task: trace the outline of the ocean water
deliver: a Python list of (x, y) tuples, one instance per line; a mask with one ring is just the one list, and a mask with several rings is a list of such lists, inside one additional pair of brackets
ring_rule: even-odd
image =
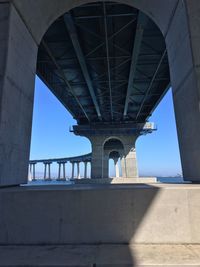
[[(52, 179), (52, 181), (45, 181), (42, 179), (37, 179), (39, 180), (28, 182), (29, 183), (25, 186), (34, 186), (51, 185), (71, 185), (75, 183), (73, 182), (68, 179), (65, 181), (57, 181), (56, 179)], [(157, 177), (157, 181), (160, 183), (185, 183), (182, 177)]]

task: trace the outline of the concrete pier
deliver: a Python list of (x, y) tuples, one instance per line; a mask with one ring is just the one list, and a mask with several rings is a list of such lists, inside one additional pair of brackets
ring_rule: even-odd
[[(114, 126), (99, 124), (101, 125), (93, 126), (86, 125), (82, 126), (74, 126), (73, 131), (76, 135), (85, 136), (90, 140), (92, 147), (91, 170), (91, 178), (94, 179), (107, 178), (109, 175), (109, 159), (113, 159), (116, 164), (119, 159), (122, 164), (122, 178), (138, 178), (138, 170), (136, 152), (135, 144), (138, 137), (145, 131), (144, 124), (123, 125), (118, 126), (112, 125)], [(116, 177), (119, 177), (119, 170), (117, 165), (116, 170)], [(146, 133), (151, 133), (154, 129), (149, 128)]]

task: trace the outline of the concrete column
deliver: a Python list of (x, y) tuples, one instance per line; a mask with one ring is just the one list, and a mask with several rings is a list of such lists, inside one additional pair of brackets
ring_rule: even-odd
[(114, 159), (115, 169), (115, 177), (118, 178), (120, 177), (119, 172), (118, 159)]
[(32, 164), (30, 162), (29, 166), (28, 179), (29, 182), (33, 181), (32, 180)]
[(58, 176), (57, 180), (61, 180), (61, 164), (62, 163), (58, 162)]
[(96, 179), (103, 178), (103, 169), (105, 165), (105, 163), (103, 160), (103, 145), (104, 137), (98, 136), (93, 136), (89, 138), (91, 139), (90, 140), (92, 145), (92, 151), (91, 168), (91, 179)]
[(125, 157), (123, 156), (120, 160), (121, 163), (122, 175), (123, 178), (127, 178), (126, 164)]
[[(65, 166), (66, 162), (58, 162), (59, 166), (58, 171), (58, 176), (57, 180), (59, 181), (62, 180), (66, 180), (66, 173)], [(62, 167), (62, 171), (61, 169)]]
[(27, 182), (27, 178), (29, 157), (31, 133), (32, 117), (36, 63), (37, 55), (37, 46), (32, 37), (28, 29), (12, 4), (4, 1), (0, 5), (0, 88), (0, 169), (0, 186), (15, 185)]
[(51, 163), (48, 163), (48, 179), (51, 180)]
[(127, 178), (138, 178), (138, 170), (137, 163), (136, 152), (135, 145), (131, 144), (126, 144), (124, 145), (125, 157), (125, 161), (126, 167), (125, 165), (126, 171)]
[(109, 154), (108, 154), (104, 151), (103, 157), (102, 162), (103, 160), (103, 166), (102, 167), (103, 171), (103, 175), (102, 178), (109, 178)]
[(44, 162), (44, 180), (51, 180), (51, 166), (52, 162)]
[(71, 162), (72, 166), (72, 174), (71, 179), (74, 179), (74, 174), (75, 162)]
[(186, 0), (181, 2), (180, 0), (173, 17), (166, 37), (166, 41), (168, 52), (171, 77), (171, 81), (173, 92), (174, 105), (179, 143), (184, 179), (189, 181), (200, 182), (200, 101), (200, 52), (199, 48), (200, 40), (200, 0)]
[(44, 163), (44, 180), (47, 180), (47, 163)]
[(80, 162), (77, 162), (77, 179), (78, 179), (82, 178), (80, 176)]
[(87, 176), (87, 168), (88, 162), (86, 162), (88, 161), (84, 162), (84, 177), (86, 180)]
[(31, 163), (30, 166), (30, 180), (32, 181), (36, 181), (35, 170), (36, 163)]
[(66, 180), (66, 176), (65, 165), (67, 163), (63, 163), (63, 180)]

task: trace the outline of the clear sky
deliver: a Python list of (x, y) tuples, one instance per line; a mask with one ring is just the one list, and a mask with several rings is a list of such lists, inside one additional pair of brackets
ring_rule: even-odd
[[(73, 133), (69, 132), (70, 127), (77, 123), (68, 112), (44, 84), (36, 77), (35, 95), (32, 134), (30, 159), (39, 159), (74, 156), (91, 152), (91, 145), (88, 139), (74, 135)], [(137, 141), (136, 146), (139, 169), (140, 176), (173, 176), (182, 173), (180, 159), (174, 113), (171, 90), (170, 89), (149, 120), (156, 123), (158, 130), (150, 135), (142, 136)]]

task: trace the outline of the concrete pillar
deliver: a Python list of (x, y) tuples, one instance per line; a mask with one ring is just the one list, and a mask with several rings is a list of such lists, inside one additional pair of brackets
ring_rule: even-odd
[(80, 176), (80, 162), (77, 162), (77, 179), (78, 179), (82, 178)]
[(88, 178), (92, 179), (91, 178), (91, 161), (88, 162), (89, 165)]
[(62, 163), (63, 165), (63, 180), (66, 180), (66, 175), (65, 164), (67, 163)]
[(103, 171), (102, 178), (109, 178), (109, 154), (104, 152), (103, 159), (102, 158), (103, 164), (102, 169)]
[(75, 162), (71, 162), (72, 166), (72, 174), (71, 179), (74, 179), (74, 174)]
[(166, 36), (166, 41), (169, 59), (174, 104), (178, 136), (184, 179), (189, 181), (200, 182), (200, 104), (200, 52), (199, 48), (200, 40), (200, 0), (186, 0), (184, 1), (180, 1), (176, 9)]
[(121, 162), (122, 176), (123, 178), (127, 178), (126, 164), (125, 157), (123, 157), (125, 156), (121, 157), (120, 162)]
[(86, 162), (88, 161), (84, 162), (84, 177), (86, 180), (87, 176), (87, 168), (88, 162)]
[(37, 52), (37, 46), (32, 37), (28, 29), (12, 4), (5, 1), (0, 4), (0, 89), (0, 171), (0, 186), (15, 185), (27, 182), (27, 178), (30, 146), (32, 119), (32, 115), (34, 94), (34, 88)]
[(125, 156), (126, 172), (127, 178), (138, 178), (138, 169), (137, 165), (136, 150), (134, 145), (132, 144), (126, 144), (125, 146), (124, 144)]
[(35, 181), (36, 180), (35, 171), (35, 167), (36, 163), (30, 163), (29, 166), (29, 181)]
[(61, 180), (61, 164), (62, 163), (58, 162), (58, 176), (57, 180)]
[(43, 162), (44, 166), (44, 180), (51, 180), (51, 166), (52, 162)]
[(114, 160), (115, 168), (115, 177), (118, 178), (120, 177), (119, 172), (118, 159), (119, 158), (115, 158)]
[[(85, 127), (77, 126), (73, 126), (74, 133), (78, 135), (85, 136), (89, 139), (92, 145), (91, 173), (91, 178), (93, 179), (106, 178), (110, 177), (108, 172), (109, 168), (109, 159), (111, 151), (115, 151), (119, 153), (119, 156), (124, 157), (124, 165), (123, 176), (129, 178), (138, 178), (137, 158), (136, 160), (135, 142), (140, 134), (140, 131), (138, 131), (138, 127), (141, 127), (141, 125), (135, 125), (134, 123), (133, 127), (135, 127), (135, 131), (129, 131), (130, 129), (125, 125), (121, 125), (117, 128), (108, 126), (109, 125), (104, 125), (100, 127), (95, 128), (91, 128), (91, 126), (83, 126)], [(119, 142), (111, 143), (110, 147), (104, 147), (108, 141), (112, 139)]]
[(47, 163), (44, 163), (44, 180), (48, 179), (47, 178)]
[[(106, 172), (106, 167), (108, 164), (107, 165), (105, 158), (103, 161), (103, 149), (102, 144), (100, 144), (94, 140), (94, 142), (92, 144), (92, 152), (91, 169), (91, 177), (92, 179), (96, 179), (103, 178), (103, 177)], [(107, 175), (108, 177), (108, 173), (107, 171)], [(103, 170), (104, 168), (104, 172)]]
[(28, 177), (28, 181), (31, 182), (32, 180), (32, 164), (29, 164), (29, 168)]
[[(65, 166), (66, 162), (57, 162), (59, 166), (58, 167), (58, 176), (57, 180), (59, 181), (62, 180), (66, 180), (66, 171)], [(62, 167), (62, 171), (61, 169)]]
[(51, 180), (51, 163), (48, 163), (48, 179)]

